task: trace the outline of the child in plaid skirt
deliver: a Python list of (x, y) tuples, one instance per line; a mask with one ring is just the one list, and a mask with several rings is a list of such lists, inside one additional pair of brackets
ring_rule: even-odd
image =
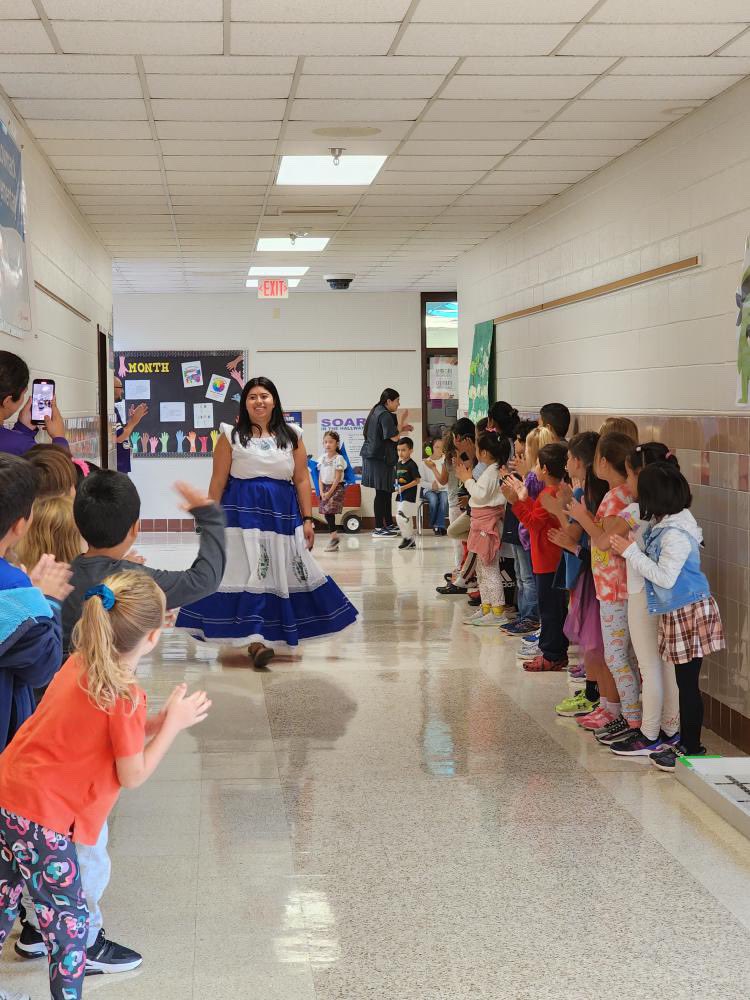
[(645, 552), (627, 538), (615, 535), (611, 539), (612, 549), (622, 555), (645, 578), (648, 612), (659, 615), (658, 641), (661, 658), (674, 665), (679, 694), (681, 743), (675, 748), (670, 747), (651, 754), (652, 763), (662, 770), (673, 771), (678, 756), (706, 754), (700, 740), (703, 717), (703, 703), (699, 685), (699, 676), (703, 657), (724, 647), (724, 635), (718, 607), (710, 592), (709, 582), (700, 568), (701, 529), (688, 509), (692, 499), (688, 483), (674, 464), (658, 461), (644, 467), (638, 479), (638, 496), (641, 518), (651, 522), (643, 537)]

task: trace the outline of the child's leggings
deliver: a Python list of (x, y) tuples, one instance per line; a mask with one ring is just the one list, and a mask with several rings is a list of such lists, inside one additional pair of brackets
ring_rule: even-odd
[(39, 921), (39, 928), (48, 950), (50, 989), (53, 1000), (81, 1000), (86, 962), (86, 941), (88, 930), (88, 912), (81, 885), (76, 847), (69, 838), (0, 808), (0, 948), (6, 940), (15, 922), (24, 883), (30, 893)]
[(627, 601), (600, 601), (600, 615), (605, 661), (614, 679), (620, 699), (622, 715), (631, 726), (636, 727), (640, 725), (641, 719), (640, 691), (640, 679), (631, 644), (628, 624)]
[(703, 701), (699, 685), (699, 677), (702, 664), (702, 657), (697, 657), (686, 663), (675, 664), (674, 668), (679, 694), (681, 742), (688, 753), (696, 753), (699, 749), (704, 710)]
[(483, 608), (503, 608), (505, 603), (504, 590), (499, 560), (497, 556), (491, 563), (484, 563), (481, 558), (477, 558), (476, 563), (477, 580)]
[(641, 731), (650, 740), (657, 740), (661, 729), (668, 736), (672, 736), (679, 731), (679, 693), (673, 665), (664, 661), (659, 654), (658, 638), (659, 616), (648, 614), (646, 592), (644, 587), (640, 592), (629, 594), (627, 607), (628, 623), (632, 645), (636, 655), (642, 684), (642, 714)]

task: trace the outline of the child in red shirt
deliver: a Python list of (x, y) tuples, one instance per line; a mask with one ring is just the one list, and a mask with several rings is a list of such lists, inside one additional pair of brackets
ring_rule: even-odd
[(87, 592), (84, 611), (73, 640), (76, 650), (55, 676), (39, 706), (0, 757), (0, 942), (4, 942), (16, 919), (22, 890), (25, 883), (39, 915), (40, 929), (48, 949), (51, 996), (56, 1000), (77, 1000), (81, 997), (85, 967), (88, 913), (81, 885), (75, 842), (93, 845), (122, 788), (139, 786), (152, 774), (179, 732), (205, 719), (210, 704), (204, 691), (187, 696), (184, 684), (176, 687), (160, 714), (147, 720), (145, 694), (134, 681), (138, 660), (152, 650), (159, 639), (165, 611), (165, 596), (152, 578), (139, 572), (123, 572)]
[(529, 498), (525, 488), (508, 477), (503, 484), (503, 490), (517, 518), (528, 530), (530, 535), (532, 568), (535, 576), (541, 626), (539, 639), (540, 655), (523, 663), (524, 670), (533, 672), (566, 670), (568, 663), (567, 659), (568, 641), (563, 629), (567, 611), (567, 592), (554, 586), (554, 579), (563, 549), (549, 540), (549, 531), (558, 527), (557, 519), (543, 506), (541, 499), (546, 493), (555, 496), (564, 477), (567, 458), (567, 446), (560, 443), (551, 443), (539, 450), (537, 476), (544, 484), (544, 489), (535, 500)]

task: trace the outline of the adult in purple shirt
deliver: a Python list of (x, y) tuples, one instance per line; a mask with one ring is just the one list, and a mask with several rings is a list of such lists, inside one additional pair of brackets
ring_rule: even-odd
[[(10, 352), (0, 351), (0, 451), (21, 456), (34, 446), (38, 428), (31, 423), (31, 396), (24, 400), (29, 383), (30, 373), (27, 365), (21, 358)], [(44, 426), (53, 443), (69, 450), (69, 444), (65, 436), (65, 426), (55, 400), (53, 398), (51, 415), (45, 418)], [(17, 413), (18, 417), (14, 426), (10, 428), (4, 426), (5, 421)]]

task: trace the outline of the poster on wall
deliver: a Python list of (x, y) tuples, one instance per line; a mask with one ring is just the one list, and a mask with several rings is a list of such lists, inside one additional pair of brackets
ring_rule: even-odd
[(123, 381), (127, 413), (141, 401), (148, 401), (148, 412), (130, 438), (131, 456), (138, 459), (147, 458), (210, 457), (220, 434), (220, 423), (235, 425), (248, 359), (236, 350), (186, 352), (170, 350), (126, 351), (116, 349), (117, 373)]
[(487, 415), (490, 404), (490, 396), (494, 386), (494, 322), (490, 320), (476, 325), (469, 371), (468, 417), (475, 422)]
[(458, 361), (456, 356), (431, 356), (429, 363), (429, 397), (433, 400), (455, 399), (458, 395)]
[(345, 446), (347, 455), (354, 470), (357, 482), (361, 482), (362, 470), (361, 450), (364, 440), (364, 427), (369, 411), (341, 411), (337, 412), (318, 412), (318, 419), (320, 454), (323, 450), (323, 438), (328, 431), (333, 430), (339, 434), (341, 444)]
[(25, 220), (25, 191), (23, 182), (21, 150), (0, 120), (0, 330), (21, 339), (31, 328), (30, 282), (29, 277)]
[(750, 240), (746, 245), (741, 282), (736, 294), (736, 299), (738, 310), (737, 322), (738, 334), (738, 347), (737, 364), (738, 376), (737, 403), (744, 405), (749, 405), (748, 396), (748, 387), (750, 380)]

